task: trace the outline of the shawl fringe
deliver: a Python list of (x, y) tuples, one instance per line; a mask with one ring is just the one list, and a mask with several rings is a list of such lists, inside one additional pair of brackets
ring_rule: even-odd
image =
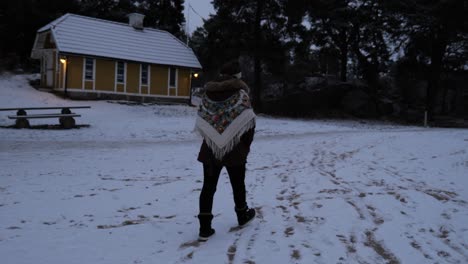
[(256, 123), (256, 119), (253, 110), (247, 109), (226, 129), (222, 135), (221, 135), (206, 122), (206, 121), (199, 117), (197, 119), (195, 127), (195, 131), (199, 133), (204, 139), (208, 146), (212, 151), (216, 159), (221, 161), (225, 155), (226, 155), (234, 149), (234, 147), (238, 145), (243, 134), (249, 130), (255, 127)]

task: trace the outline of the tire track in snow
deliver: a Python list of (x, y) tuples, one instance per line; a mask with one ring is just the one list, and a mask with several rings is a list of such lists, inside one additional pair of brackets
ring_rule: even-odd
[[(372, 147), (373, 143), (368, 143), (360, 148), (350, 150), (337, 154), (326, 149), (333, 149), (333, 146), (327, 146), (327, 148), (322, 148), (314, 149), (313, 157), (309, 164), (317, 169), (319, 174), (329, 179), (329, 181), (338, 187), (334, 189), (323, 189), (318, 193), (328, 194), (332, 195), (333, 199), (339, 198), (345, 200), (357, 213), (361, 222), (365, 225), (371, 222), (366, 220), (371, 218), (373, 225), (367, 228), (366, 234), (372, 235), (384, 221), (382, 217), (378, 215), (375, 208), (370, 205), (363, 206), (362, 201), (358, 201), (356, 197), (365, 197), (365, 193), (361, 187), (357, 187), (355, 183), (351, 183), (337, 176), (337, 162), (348, 163), (352, 160), (354, 155), (364, 148), (368, 149)], [(343, 243), (347, 251), (347, 256), (357, 262), (362, 263), (366, 262), (360, 257), (355, 245), (358, 242), (354, 233), (351, 233), (348, 240), (347, 235), (337, 234), (338, 240)], [(370, 245), (376, 254), (393, 263), (399, 263), (396, 257), (379, 242), (372, 240), (370, 244), (368, 241), (360, 242), (367, 246)], [(341, 137), (335, 138), (335, 142), (345, 141)]]

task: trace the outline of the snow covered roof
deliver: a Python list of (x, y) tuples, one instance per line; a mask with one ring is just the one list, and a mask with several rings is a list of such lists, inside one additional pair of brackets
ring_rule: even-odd
[(141, 62), (165, 65), (171, 65), (201, 69), (202, 68), (192, 49), (187, 46), (170, 33), (166, 31), (150, 28), (146, 28), (139, 30), (134, 28), (128, 24), (71, 14), (66, 14), (38, 30), (37, 34), (50, 30), (56, 43), (57, 48), (59, 52), (102, 57)]

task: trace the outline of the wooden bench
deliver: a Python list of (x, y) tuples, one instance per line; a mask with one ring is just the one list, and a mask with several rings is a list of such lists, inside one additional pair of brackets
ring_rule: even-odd
[[(80, 114), (73, 113), (70, 109), (75, 109), (92, 108), (89, 106), (65, 106), (63, 107), (36, 107), (14, 108), (0, 108), (0, 111), (17, 111), (16, 115), (9, 115), (8, 118), (16, 120), (15, 127), (18, 128), (29, 128), (30, 126), (28, 119), (53, 118), (59, 118), (59, 122), (62, 128), (74, 128), (76, 123), (74, 117), (80, 117)], [(28, 115), (26, 110), (52, 110), (54, 109), (61, 109), (61, 113), (43, 114), (38, 114)]]

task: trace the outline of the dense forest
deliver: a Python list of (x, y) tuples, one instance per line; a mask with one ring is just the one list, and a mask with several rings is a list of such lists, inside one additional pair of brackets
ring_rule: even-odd
[[(255, 108), (260, 112), (296, 116), (325, 116), (392, 117), (413, 122), (421, 121), (426, 111), (432, 121), (438, 116), (468, 117), (468, 0), (242, 0), (212, 0), (215, 11), (190, 37), (185, 31), (184, 0), (17, 0), (0, 2), (0, 33), (2, 37), (0, 49), (1, 67), (5, 69), (34, 69), (29, 56), (37, 29), (67, 12), (125, 22), (127, 13), (138, 12), (146, 15), (145, 26), (167, 30), (185, 42), (188, 36), (190, 47), (194, 50), (203, 66), (202, 80), (207, 81), (215, 77), (220, 65), (234, 57), (240, 60), (245, 79), (251, 87)], [(191, 4), (196, 7), (196, 0)]]

